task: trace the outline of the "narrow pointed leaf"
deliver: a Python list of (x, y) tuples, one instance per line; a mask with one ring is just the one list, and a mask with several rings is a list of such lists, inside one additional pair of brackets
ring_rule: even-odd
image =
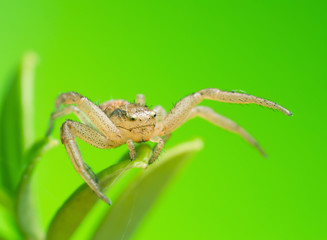
[(17, 71), (5, 92), (5, 96), (2, 100), (0, 123), (0, 177), (1, 183), (6, 191), (11, 195), (13, 195), (22, 171), (23, 161), (23, 152), (30, 146), (33, 141), (33, 135), (34, 131), (33, 126), (33, 82), (37, 56), (33, 53), (29, 53), (24, 56), (21, 65)]
[(0, 206), (1, 206), (7, 209), (7, 210), (11, 210), (13, 209), (13, 205), (11, 200), (9, 196), (8, 196), (6, 192), (2, 191), (4, 190), (0, 188)]
[(109, 210), (91, 239), (98, 240), (103, 240), (107, 239), (116, 240), (122, 240), (129, 239), (137, 228), (147, 213), (164, 189), (189, 161), (196, 152), (202, 149), (203, 143), (201, 140), (197, 139), (192, 141), (180, 144), (177, 146), (169, 150), (158, 159), (157, 163), (151, 165), (138, 176), (124, 191), (115, 203)]
[(33, 145), (27, 152), (23, 161), (27, 163), (19, 185), (17, 196), (17, 202), (16, 209), (17, 217), (20, 227), (24, 234), (26, 239), (44, 239), (44, 230), (41, 228), (40, 221), (38, 214), (37, 202), (34, 196), (32, 185), (32, 177), (38, 163), (42, 155), (53, 146), (57, 145), (57, 141), (49, 138), (44, 138)]
[(12, 239), (19, 240), (24, 238), (20, 235), (20, 232), (16, 224), (15, 220), (15, 216), (13, 216), (12, 212), (8, 211), (7, 211), (1, 207), (0, 208), (0, 239)]
[[(50, 225), (47, 236), (47, 240), (65, 239), (69, 239), (99, 199), (95, 193), (91, 190), (87, 184), (84, 184), (79, 187), (61, 207), (56, 214)], [(99, 184), (103, 190), (108, 189), (131, 168), (145, 168), (151, 155), (151, 149), (148, 145), (144, 144), (137, 149), (138, 156), (136, 160), (131, 161), (128, 156), (118, 163), (102, 171), (98, 174)]]
[(14, 213), (14, 205), (11, 199), (0, 189), (0, 239), (22, 239), (22, 237), (18, 228), (16, 220)]

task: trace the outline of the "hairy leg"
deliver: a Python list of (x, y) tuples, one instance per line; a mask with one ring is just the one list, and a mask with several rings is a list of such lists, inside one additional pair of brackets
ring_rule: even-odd
[(62, 93), (64, 94), (59, 95), (56, 101), (56, 109), (59, 110), (61, 104), (76, 104), (79, 109), (85, 114), (99, 131), (107, 138), (113, 141), (117, 142), (121, 141), (121, 136), (119, 130), (111, 121), (102, 109), (92, 102), (85, 97), (75, 92)]
[(165, 119), (160, 123), (158, 123), (158, 128), (156, 134), (161, 135), (165, 135), (171, 132), (180, 126), (185, 120), (188, 116), (189, 112), (204, 99), (208, 99), (223, 102), (235, 103), (244, 104), (248, 104), (252, 103), (270, 108), (276, 109), (287, 115), (292, 116), (291, 112), (279, 105), (271, 101), (243, 93), (232, 92), (224, 91), (218, 89), (210, 88), (201, 90), (180, 100), (169, 113)]
[[(164, 120), (162, 119), (165, 119), (167, 115), (167, 112), (166, 111), (162, 106), (158, 105), (159, 106), (155, 106), (153, 110), (155, 111), (157, 116), (156, 115), (157, 122), (160, 122)], [(163, 138), (164, 142), (167, 142), (168, 141), (171, 135), (169, 132), (169, 134), (162, 136), (162, 140)]]
[(149, 140), (152, 142), (156, 142), (157, 143), (153, 150), (153, 152), (152, 156), (149, 161), (149, 164), (152, 164), (158, 157), (164, 146), (164, 140), (159, 137), (153, 137)]
[(61, 138), (62, 142), (65, 146), (68, 154), (72, 162), (75, 169), (84, 180), (95, 193), (104, 201), (111, 206), (111, 201), (103, 194), (97, 182), (96, 174), (93, 172), (83, 160), (80, 151), (76, 142), (75, 137), (77, 137), (94, 146), (98, 148), (108, 148), (113, 147), (114, 143), (98, 132), (87, 126), (81, 123), (76, 122), (68, 120), (61, 126)]
[(159, 105), (157, 106), (156, 106), (152, 109), (156, 112), (156, 116), (157, 122), (161, 122), (167, 115), (167, 114), (166, 110), (161, 106)]
[(128, 139), (126, 143), (129, 150), (130, 158), (131, 160), (135, 160), (136, 156), (136, 153), (135, 146), (132, 140), (130, 139)]
[(88, 165), (84, 162), (84, 167), (90, 176), (91, 177), (92, 177), (95, 182), (98, 183), (98, 177), (97, 176)]
[(53, 130), (54, 124), (55, 119), (62, 117), (71, 113), (73, 113), (78, 117), (81, 122), (93, 128), (93, 129), (97, 129), (96, 128), (90, 120), (77, 106), (73, 105), (69, 105), (52, 113), (50, 119), (49, 127), (47, 131), (46, 136), (49, 136)]
[(193, 118), (198, 116), (203, 118), (208, 121), (222, 128), (239, 135), (243, 138), (250, 144), (257, 148), (257, 149), (262, 155), (266, 157), (266, 155), (264, 151), (260, 146), (256, 140), (246, 131), (236, 123), (228, 118), (217, 113), (215, 111), (208, 107), (202, 106), (197, 106), (191, 110), (187, 119), (185, 120), (187, 121)]
[(142, 94), (138, 94), (136, 97), (136, 103), (140, 104), (141, 105), (145, 106), (145, 96)]

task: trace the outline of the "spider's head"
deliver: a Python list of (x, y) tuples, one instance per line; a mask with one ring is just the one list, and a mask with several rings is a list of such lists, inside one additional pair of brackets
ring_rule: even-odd
[(153, 130), (155, 126), (156, 122), (156, 112), (153, 111), (144, 106), (137, 104), (127, 104), (122, 106), (121, 106), (113, 111), (110, 115), (109, 117), (110, 119), (117, 127), (125, 129), (131, 131), (135, 129)]

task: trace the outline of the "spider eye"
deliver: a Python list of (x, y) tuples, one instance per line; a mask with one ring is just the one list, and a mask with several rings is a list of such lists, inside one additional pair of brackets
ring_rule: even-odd
[(156, 117), (156, 114), (154, 114), (153, 117)]
[(133, 117), (130, 118), (132, 119), (130, 120), (135, 121), (135, 118)]

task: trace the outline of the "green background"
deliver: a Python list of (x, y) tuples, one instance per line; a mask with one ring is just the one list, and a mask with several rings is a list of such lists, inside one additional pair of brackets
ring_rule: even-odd
[[(145, 94), (149, 106), (160, 104), (168, 110), (181, 98), (203, 88), (219, 88), (225, 90), (239, 90), (275, 101), (293, 112), (294, 117), (288, 117), (278, 112), (253, 105), (237, 105), (207, 101), (202, 102), (236, 121), (256, 137), (268, 154), (268, 159), (262, 158), (258, 152), (239, 137), (216, 127), (200, 119), (191, 120), (175, 132), (165, 148), (200, 135), (205, 143), (205, 147), (162, 196), (136, 232), (134, 239), (326, 239), (326, 232), (326, 124), (326, 7), (323, 1), (165, 1), (0, 1), (0, 78), (1, 96), (23, 53), (28, 50), (35, 50), (40, 55), (40, 64), (37, 70), (35, 92), (35, 113), (36, 139), (44, 135), (56, 96), (61, 92), (76, 91), (96, 102), (120, 98), (132, 101), (139, 92)], [(40, 199), (44, 226), (48, 224), (56, 210), (82, 181), (73, 168), (62, 144), (43, 156), (36, 175), (36, 185), (41, 194)], [(110, 150), (99, 150), (79, 141), (83, 156), (96, 172), (114, 163), (126, 150), (126, 146)], [(59, 139), (59, 126), (65, 119), (59, 119), (53, 136)]]

